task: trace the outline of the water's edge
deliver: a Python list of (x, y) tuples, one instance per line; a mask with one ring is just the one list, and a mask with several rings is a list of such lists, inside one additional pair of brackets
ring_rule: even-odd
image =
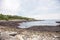
[(22, 28), (28, 28), (34, 26), (56, 26), (60, 25), (60, 23), (56, 23), (56, 21), (31, 21), (29, 22), (25, 22), (18, 24), (21, 25), (17, 27)]

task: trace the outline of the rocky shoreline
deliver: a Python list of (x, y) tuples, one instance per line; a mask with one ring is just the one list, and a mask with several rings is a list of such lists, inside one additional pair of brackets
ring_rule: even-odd
[(23, 30), (22, 32), (12, 31), (1, 31), (0, 29), (0, 40), (60, 40), (60, 32), (53, 32), (41, 31), (35, 31)]
[(60, 26), (33, 26), (25, 29), (30, 30), (41, 31), (47, 31), (56, 32), (60, 32)]
[(27, 21), (0, 21), (0, 26), (5, 26), (15, 28), (19, 28), (16, 26), (19, 26), (19, 23), (25, 22)]
[[(48, 28), (47, 26), (45, 28), (41, 26), (41, 27), (39, 28), (39, 26), (34, 28), (34, 27), (28, 28), (28, 29), (22, 29), (22, 28), (19, 28), (17, 27), (18, 26), (18, 23), (24, 22), (23, 21), (5, 21), (5, 22), (0, 22), (0, 40), (60, 40), (60, 26), (57, 27), (57, 29), (55, 29), (54, 27), (53, 28), (51, 27), (51, 28)], [(50, 30), (50, 31), (47, 31), (47, 30)], [(52, 30), (55, 30), (55, 31), (52, 31)], [(24, 21), (25, 23), (26, 21)], [(46, 29), (48, 29), (46, 30)], [(53, 28), (54, 28), (54, 29)], [(57, 31), (56, 30), (57, 30)], [(58, 30), (59, 30), (59, 31)]]

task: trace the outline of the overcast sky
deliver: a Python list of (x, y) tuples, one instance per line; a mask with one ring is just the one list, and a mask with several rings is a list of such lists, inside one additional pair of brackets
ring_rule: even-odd
[(0, 13), (5, 14), (12, 15), (16, 15), (23, 16), (30, 17), (38, 19), (60, 19), (60, 0), (0, 0)]

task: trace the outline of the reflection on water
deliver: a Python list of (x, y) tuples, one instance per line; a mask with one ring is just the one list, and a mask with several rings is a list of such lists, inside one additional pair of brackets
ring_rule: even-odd
[(22, 28), (26, 28), (34, 26), (55, 26), (59, 24), (55, 22), (57, 21), (55, 21), (49, 20), (51, 21), (45, 20), (47, 21), (38, 21), (26, 22), (20, 23), (20, 26), (17, 27)]

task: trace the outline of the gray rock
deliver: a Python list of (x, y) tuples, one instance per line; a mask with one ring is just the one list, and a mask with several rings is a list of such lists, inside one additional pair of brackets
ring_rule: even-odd
[[(22, 32), (19, 34), (16, 32), (14, 32), (10, 31), (12, 32), (6, 31), (4, 32), (0, 32), (0, 40), (60, 40), (60, 33), (56, 32), (58, 33), (54, 32), (35, 32), (31, 31), (33, 32), (27, 31)], [(12, 36), (13, 35), (15, 36)]]

